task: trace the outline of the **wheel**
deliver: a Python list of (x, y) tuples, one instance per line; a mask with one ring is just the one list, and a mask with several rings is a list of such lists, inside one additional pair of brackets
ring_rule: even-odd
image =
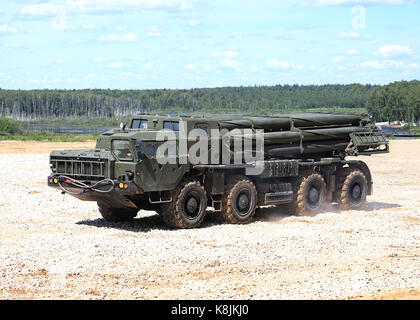
[(202, 222), (206, 213), (207, 203), (207, 196), (203, 186), (202, 187), (198, 181), (184, 181), (174, 190), (168, 193), (172, 200), (170, 203), (163, 203), (160, 210), (158, 211), (165, 223), (171, 227), (180, 228), (194, 228), (199, 226)]
[(360, 209), (363, 205), (365, 203), (368, 190), (367, 179), (365, 175), (361, 171), (357, 170), (353, 170), (348, 173), (345, 177), (343, 184), (341, 185), (337, 195), (338, 200), (341, 209), (346, 210), (353, 210)]
[(298, 215), (305, 216), (309, 216), (314, 215), (320, 212), (323, 208), (325, 203), (326, 197), (326, 185), (324, 180), (322, 176), (318, 173), (314, 173), (309, 175), (303, 176), (297, 183), (297, 191), (293, 202), (289, 204), (289, 207), (292, 212)]
[(102, 204), (98, 203), (98, 207), (101, 214), (104, 219), (110, 222), (119, 222), (130, 221), (134, 219), (134, 218), (137, 214), (138, 210), (136, 209), (111, 208)]
[(225, 187), (224, 195), (222, 201), (222, 215), (227, 222), (235, 224), (242, 224), (250, 222), (255, 214), (257, 203), (257, 192), (255, 186), (251, 180), (242, 176), (234, 176), (230, 178), (228, 183)]

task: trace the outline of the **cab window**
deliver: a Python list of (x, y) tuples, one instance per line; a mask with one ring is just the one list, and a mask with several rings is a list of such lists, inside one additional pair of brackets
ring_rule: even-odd
[(133, 159), (133, 155), (130, 149), (130, 146), (129, 141), (123, 140), (113, 140), (112, 143), (112, 149), (115, 156), (121, 161), (132, 161)]
[(164, 121), (163, 124), (164, 129), (166, 130), (179, 131), (179, 122), (177, 121)]
[(148, 127), (148, 120), (142, 119), (135, 119), (132, 121), (132, 125), (131, 128), (134, 129), (147, 129)]

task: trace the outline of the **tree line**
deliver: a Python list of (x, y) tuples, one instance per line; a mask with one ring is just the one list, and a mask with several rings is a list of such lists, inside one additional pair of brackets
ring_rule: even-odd
[(118, 117), (140, 112), (164, 113), (173, 112), (206, 112), (217, 113), (221, 112), (276, 113), (311, 108), (327, 108), (334, 107), (353, 108), (364, 107), (368, 93), (372, 90), (373, 86), (347, 85), (327, 85), (317, 86), (280, 85), (276, 86), (234, 87), (177, 90), (166, 89), (152, 90), (113, 90), (107, 89), (65, 90), (0, 90), (0, 115), (17, 119), (33, 119), (75, 117), (101, 117), (105, 118)]
[(368, 112), (378, 121), (404, 121), (408, 123), (419, 123), (420, 119), (420, 81), (415, 80), (408, 82), (404, 81), (396, 82), (380, 87), (375, 88), (369, 95), (366, 104)]
[(419, 98), (420, 90), (418, 81), (393, 83), (387, 86), (362, 85), (358, 84), (340, 85), (309, 85), (305, 86), (295, 85), (209, 88), (177, 90), (172, 89), (138, 90), (87, 89), (81, 90), (6, 90), (0, 89), (0, 116), (23, 120), (89, 117), (96, 118), (120, 118), (125, 116), (142, 112), (148, 113), (203, 112), (215, 113), (232, 112), (239, 112), (251, 114), (266, 114), (281, 113), (318, 108), (342, 108), (351, 109), (367, 107), (377, 120), (419, 120)]

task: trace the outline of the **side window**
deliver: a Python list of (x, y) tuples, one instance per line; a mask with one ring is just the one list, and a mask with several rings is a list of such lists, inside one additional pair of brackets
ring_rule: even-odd
[(129, 141), (125, 140), (113, 140), (112, 143), (112, 148), (113, 152), (118, 159), (122, 161), (131, 161), (133, 160), (133, 156), (130, 147)]
[(147, 144), (146, 148), (147, 156), (150, 158), (155, 158), (156, 156), (157, 151), (158, 147), (156, 144), (150, 143), (148, 144)]
[(131, 128), (134, 129), (147, 129), (148, 127), (148, 120), (142, 119), (134, 119), (132, 122)]
[(179, 122), (172, 122), (172, 126), (174, 131), (179, 131)]
[(147, 129), (148, 127), (148, 121), (146, 120), (140, 120), (140, 123), (139, 128), (142, 129)]
[(197, 131), (197, 136), (200, 137), (208, 137), (208, 125), (206, 124), (197, 124), (196, 123), (195, 128)]
[(131, 128), (134, 129), (135, 129), (139, 128), (140, 122), (140, 120), (136, 119), (135, 118), (132, 122)]
[(175, 121), (164, 121), (163, 124), (163, 128), (166, 130), (179, 131), (179, 122)]

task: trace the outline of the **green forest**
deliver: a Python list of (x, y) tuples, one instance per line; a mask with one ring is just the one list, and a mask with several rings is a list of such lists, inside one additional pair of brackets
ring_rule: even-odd
[(385, 86), (363, 85), (359, 84), (341, 85), (286, 85), (243, 87), (204, 88), (183, 90), (167, 89), (145, 90), (122, 90), (100, 89), (68, 90), (8, 90), (0, 89), (0, 117), (7, 117), (19, 120), (66, 119), (90, 118), (107, 119), (119, 119), (137, 113), (190, 113), (194, 112), (225, 113), (237, 112), (254, 115), (271, 114), (277, 114), (300, 111), (335, 111), (356, 112), (367, 111), (372, 114), (377, 121), (393, 121), (397, 120), (415, 122), (420, 121), (420, 82), (415, 80), (410, 82), (395, 82)]

